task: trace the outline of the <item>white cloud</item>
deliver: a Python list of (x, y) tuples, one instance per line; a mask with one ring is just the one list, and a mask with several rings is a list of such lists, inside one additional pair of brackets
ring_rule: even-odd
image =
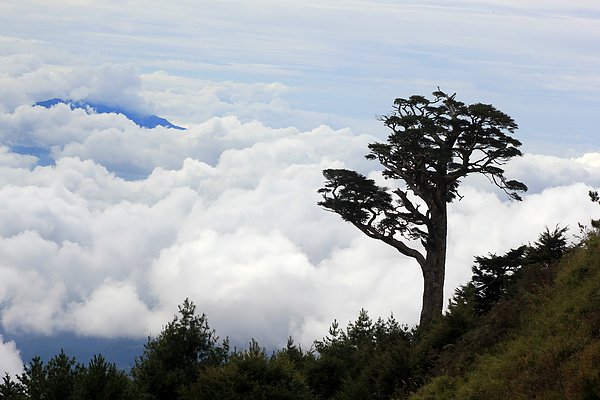
[[(34, 55), (14, 50), (1, 53), (0, 92), (0, 271), (0, 322), (6, 331), (50, 334), (63, 331), (109, 337), (145, 337), (160, 330), (186, 296), (193, 300), (222, 336), (228, 335), (242, 345), (253, 336), (267, 346), (281, 346), (290, 334), (307, 344), (323, 335), (334, 317), (345, 324), (364, 306), (375, 317), (393, 312), (400, 322), (416, 323), (420, 306), (421, 278), (417, 264), (384, 245), (363, 236), (350, 225), (317, 206), (324, 167), (348, 167), (376, 177), (377, 163), (365, 160), (366, 144), (382, 138), (353, 128), (335, 129), (323, 123), (325, 114), (299, 110), (288, 100), (298, 89), (283, 83), (242, 83), (185, 78), (164, 72), (148, 72), (138, 76), (132, 65), (102, 64), (98, 67), (63, 65), (40, 49), (40, 43), (17, 42)], [(474, 255), (503, 251), (536, 238), (545, 225), (576, 225), (600, 213), (587, 197), (587, 189), (600, 186), (599, 153), (589, 152), (574, 159), (531, 154), (507, 164), (507, 176), (524, 181), (531, 189), (521, 203), (510, 203), (482, 177), (464, 180), (463, 199), (451, 205), (447, 293), (470, 277), (470, 268)], [(62, 95), (81, 96), (152, 108), (188, 130), (141, 129), (121, 115), (93, 115), (61, 105), (48, 109), (30, 106), (33, 101)], [(50, 150), (57, 165), (35, 167), (35, 158), (11, 153), (10, 146), (39, 146)], [(360, 10), (366, 3), (356, 1), (353, 5)], [(344, 120), (334, 116), (332, 126)]]
[(4, 342), (3, 338), (0, 334), (0, 372), (4, 377), (5, 372), (14, 377), (15, 377), (23, 372), (23, 363), (20, 356), (20, 351), (18, 350), (14, 341), (10, 341)]
[(450, 206), (449, 221), (448, 270), (446, 285), (447, 298), (454, 288), (470, 279), (474, 256), (490, 253), (502, 254), (523, 244), (533, 243), (545, 228), (554, 229), (555, 226), (568, 227), (570, 237), (579, 233), (578, 223), (589, 225), (590, 218), (600, 215), (600, 207), (590, 202), (587, 193), (591, 186), (581, 183), (572, 183), (567, 185), (554, 187), (549, 186), (538, 193), (523, 196), (523, 202), (510, 202), (503, 199), (501, 194), (492, 193), (466, 186), (463, 191), (464, 198)]
[[(393, 312), (400, 321), (416, 323), (421, 293), (421, 277), (416, 264), (383, 245), (365, 237), (342, 220), (316, 206), (316, 190), (322, 183), (320, 171), (353, 151), (360, 155), (364, 148), (363, 139), (324, 128), (310, 133), (287, 132), (282, 137), (256, 136), (254, 146), (224, 152), (215, 167), (188, 157), (177, 170), (158, 168), (142, 181), (123, 181), (93, 162), (64, 157), (54, 166), (14, 174), (14, 181), (0, 189), (4, 232), (0, 244), (3, 272), (0, 293), (6, 305), (1, 312), (4, 329), (46, 332), (68, 330), (87, 335), (145, 337), (149, 330), (156, 333), (186, 296), (192, 298), (222, 335), (229, 335), (243, 344), (251, 335), (269, 345), (280, 345), (290, 333), (306, 344), (322, 335), (333, 318), (343, 321), (352, 319), (363, 306), (375, 316)], [(468, 279), (473, 256), (491, 251), (500, 252), (535, 238), (545, 225), (584, 223), (595, 211), (583, 184), (569, 184), (525, 196), (522, 203), (511, 203), (489, 190), (489, 185), (480, 187), (464, 186), (464, 199), (451, 206), (447, 297), (456, 285)], [(543, 157), (529, 157), (529, 164), (550, 170), (558, 164)], [(562, 160), (571, 167), (557, 169), (572, 172), (574, 181), (579, 178), (579, 160)], [(337, 142), (339, 154), (326, 143)], [(353, 166), (367, 169), (367, 161)]]
[(157, 328), (165, 324), (165, 315), (159, 315), (159, 318), (154, 318), (148, 307), (138, 296), (136, 287), (131, 282), (116, 282), (108, 278), (88, 296), (80, 301), (69, 304), (67, 308), (69, 321), (67, 327), (71, 329), (76, 333), (89, 336), (112, 337), (139, 337), (156, 332)]
[[(55, 83), (65, 94), (78, 92), (68, 86), (67, 72), (54, 75), (47, 64), (81, 66), (81, 60), (73, 60), (75, 54), (94, 64), (134, 64), (149, 75), (161, 70), (202, 80), (278, 83), (295, 91), (286, 101), (251, 101), (262, 107), (260, 120), (269, 125), (265, 119), (279, 107), (278, 116), (287, 109), (319, 110), (321, 114), (338, 114), (370, 121), (375, 114), (386, 112), (394, 97), (415, 92), (431, 92), (438, 84), (450, 91), (459, 90), (464, 98), (494, 103), (518, 116), (522, 126), (532, 126), (525, 134), (583, 132), (585, 137), (592, 138), (597, 134), (589, 117), (598, 106), (598, 101), (588, 93), (597, 85), (598, 56), (598, 4), (587, 0), (565, 2), (433, 1), (424, 2), (404, 1), (263, 1), (191, 2), (180, 0), (164, 4), (153, 1), (140, 5), (134, 1), (106, 2), (99, 4), (65, 1), (4, 4), (0, 18), (0, 34), (9, 35), (2, 43), (8, 79), (0, 80), (0, 94), (9, 94), (14, 107), (35, 93), (47, 97)], [(124, 66), (120, 71), (97, 72), (97, 85), (80, 83), (82, 93), (95, 88), (110, 95), (123, 83), (125, 92), (135, 86), (134, 78)], [(219, 116), (231, 109), (226, 97), (211, 105)], [(597, 149), (582, 143), (570, 143), (580, 153)], [(34, 88), (23, 84), (26, 77), (36, 79)], [(252, 107), (235, 115), (244, 121)], [(303, 130), (314, 127), (301, 126), (302, 117), (292, 123)], [(205, 115), (207, 108), (196, 110), (196, 115)], [(315, 118), (315, 113), (307, 112), (304, 118)], [(201, 103), (200, 96), (192, 97), (193, 103)], [(562, 154), (560, 144), (553, 149)], [(215, 95), (207, 90), (206, 97)]]
[(12, 169), (17, 168), (29, 168), (33, 166), (37, 163), (37, 157), (29, 155), (24, 155), (12, 153), (8, 147), (4, 146), (0, 146), (0, 168)]
[(574, 159), (568, 159), (550, 156), (527, 154), (520, 158), (516, 159), (509, 164), (506, 170), (507, 175), (524, 182), (529, 186), (529, 192), (538, 193), (544, 189), (550, 187), (563, 186), (571, 184), (573, 182), (584, 182), (592, 186), (600, 186), (600, 164), (598, 160), (600, 153), (589, 153), (581, 157)]
[[(152, 114), (154, 110), (151, 104), (144, 102), (139, 93), (141, 78), (133, 64), (113, 64), (105, 63), (99, 66), (54, 64), (50, 61), (53, 57), (27, 53), (25, 49), (20, 49), (14, 54), (4, 55), (0, 54), (0, 60), (3, 65), (0, 69), (0, 104), (3, 110), (11, 112), (19, 106), (58, 97), (63, 99), (80, 100), (84, 99), (112, 106), (125, 107), (130, 110)], [(29, 43), (25, 44), (34, 48), (36, 53), (40, 52), (43, 46), (37, 43)], [(3, 42), (7, 42), (11, 44), (22, 43), (14, 39), (1, 38)]]

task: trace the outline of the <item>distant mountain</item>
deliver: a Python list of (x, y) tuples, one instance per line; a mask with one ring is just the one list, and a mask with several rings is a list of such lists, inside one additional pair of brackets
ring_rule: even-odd
[(163, 118), (153, 115), (146, 115), (119, 107), (79, 100), (81, 101), (64, 100), (59, 98), (53, 98), (53, 99), (37, 102), (34, 105), (49, 108), (55, 105), (60, 104), (66, 104), (72, 109), (77, 109), (92, 110), (96, 113), (115, 113), (123, 115), (141, 127), (148, 128), (154, 128), (158, 126), (180, 130), (185, 130), (185, 128), (175, 125)]

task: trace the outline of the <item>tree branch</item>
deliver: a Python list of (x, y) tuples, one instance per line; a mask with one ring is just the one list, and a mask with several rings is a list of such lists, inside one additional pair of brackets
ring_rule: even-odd
[(388, 235), (384, 235), (379, 232), (371, 226), (359, 223), (355, 221), (351, 221), (351, 223), (365, 234), (370, 237), (381, 241), (395, 248), (402, 254), (406, 256), (414, 258), (419, 264), (423, 268), (425, 265), (425, 257), (417, 250), (406, 245), (403, 241), (396, 239), (392, 236)]

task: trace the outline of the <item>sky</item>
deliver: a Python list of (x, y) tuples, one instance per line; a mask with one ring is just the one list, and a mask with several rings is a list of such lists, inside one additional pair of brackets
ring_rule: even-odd
[[(506, 166), (507, 176), (525, 182), (530, 189), (521, 202), (512, 202), (481, 176), (464, 180), (461, 200), (450, 205), (446, 297), (470, 278), (473, 258), (535, 241), (544, 227), (569, 226), (571, 236), (600, 211), (586, 196), (589, 189), (600, 187), (600, 144), (597, 120), (600, 103), (600, 5), (595, 1), (383, 1), (292, 1), (110, 1), (62, 0), (52, 1), (0, 1), (0, 370), (15, 374), (22, 370), (25, 337), (72, 335), (85, 339), (144, 339), (161, 331), (185, 298), (190, 298), (216, 331), (241, 347), (253, 337), (269, 349), (285, 345), (290, 335), (306, 348), (325, 335), (334, 318), (345, 325), (365, 307), (373, 318), (390, 316), (412, 327), (418, 320), (423, 282), (416, 262), (365, 236), (335, 215), (318, 207), (323, 168), (353, 168), (383, 183), (378, 164), (364, 159), (368, 143), (385, 140), (388, 133), (377, 117), (391, 112), (394, 98), (433, 92), (438, 87), (468, 103), (490, 103), (515, 118), (524, 155)], [(163, 117), (187, 130), (140, 128), (121, 114), (98, 114), (60, 104), (48, 110), (33, 104), (53, 98), (92, 101)], [(53, 162), (48, 165), (32, 155), (16, 153), (17, 146), (48, 151)]]

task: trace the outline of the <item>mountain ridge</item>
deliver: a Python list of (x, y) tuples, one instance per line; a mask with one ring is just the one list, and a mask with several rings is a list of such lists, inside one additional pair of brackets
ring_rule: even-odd
[(166, 128), (180, 130), (185, 130), (185, 128), (175, 125), (166, 119), (155, 115), (148, 115), (116, 106), (112, 106), (100, 103), (83, 100), (74, 101), (72, 100), (64, 100), (60, 98), (52, 98), (52, 99), (36, 102), (35, 106), (50, 108), (58, 104), (66, 104), (72, 109), (82, 109), (100, 114), (110, 113), (114, 113), (123, 115), (140, 127), (151, 129), (161, 126)]

